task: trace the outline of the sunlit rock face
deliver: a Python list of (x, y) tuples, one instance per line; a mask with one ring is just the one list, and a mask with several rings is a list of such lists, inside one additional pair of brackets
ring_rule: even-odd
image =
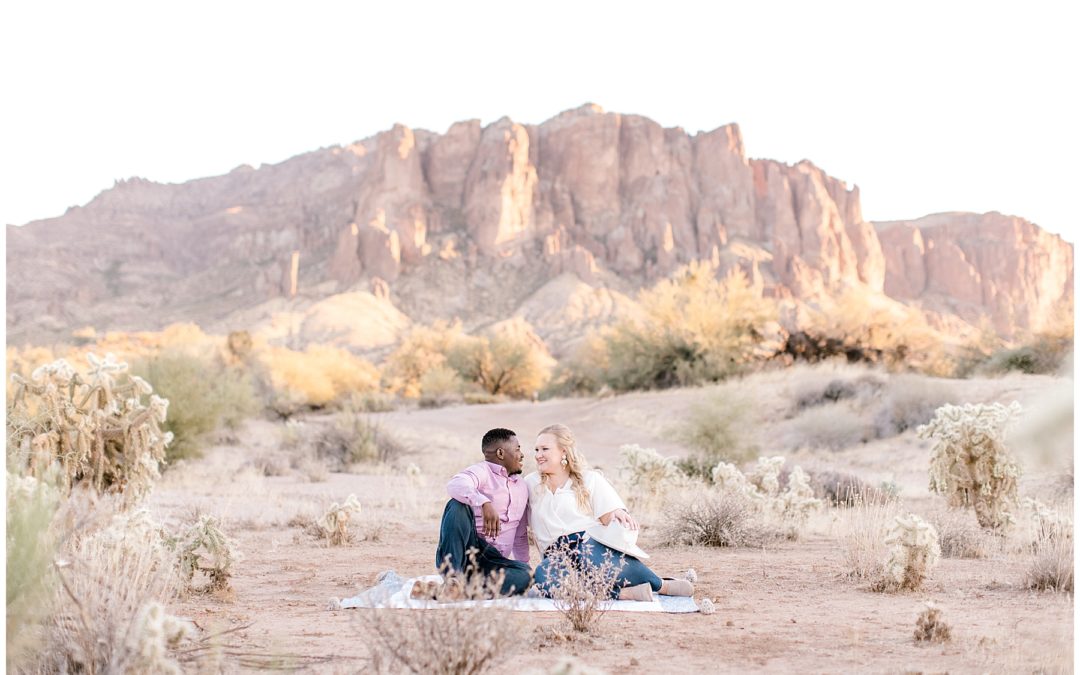
[(1063, 300), (1071, 300), (1073, 283), (1073, 245), (1022, 218), (992, 212), (987, 214), (949, 213), (936, 214), (910, 221), (892, 221), (875, 223), (886, 257), (885, 293), (900, 300), (917, 301), (928, 309), (957, 314), (968, 322), (977, 323), (985, 316), (999, 332), (1010, 335), (1018, 331), (1039, 330), (1048, 321)]
[(971, 319), (987, 313), (1002, 333), (1039, 325), (1061, 296), (1071, 294), (1072, 247), (1024, 220), (996, 215), (944, 214), (906, 223), (868, 223), (862, 217), (858, 191), (805, 160), (794, 165), (747, 158), (741, 131), (735, 123), (692, 135), (639, 116), (609, 113), (590, 103), (533, 126), (502, 118), (484, 126), (478, 119), (455, 123), (443, 134), (397, 126), (354, 144), (312, 151), (272, 166), (241, 167), (225, 175), (168, 185), (139, 179), (123, 181), (62, 216), (7, 229), (9, 341), (61, 337), (86, 324), (102, 329), (147, 329), (182, 320), (226, 327), (273, 301), (316, 302), (328, 295), (377, 287), (414, 321), (459, 317), (476, 326), (507, 317), (551, 280), (569, 272), (590, 286), (628, 293), (698, 259), (714, 261), (720, 274), (738, 266), (760, 293), (810, 303), (855, 286)]

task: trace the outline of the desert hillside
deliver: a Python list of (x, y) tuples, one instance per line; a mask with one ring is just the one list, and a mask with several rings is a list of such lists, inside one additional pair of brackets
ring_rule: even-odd
[[(817, 306), (850, 289), (917, 308), (947, 336), (987, 321), (1003, 336), (1041, 329), (1061, 301), (1071, 302), (1073, 246), (1022, 219), (995, 214), (944, 213), (909, 222), (871, 224), (862, 218), (859, 191), (806, 160), (794, 165), (748, 157), (736, 123), (692, 135), (636, 115), (609, 113), (591, 103), (535, 125), (503, 118), (484, 127), (475, 119), (454, 124), (443, 134), (399, 126), (346, 146), (319, 149), (271, 166), (242, 166), (225, 175), (166, 185), (137, 178), (122, 181), (60, 217), (7, 227), (7, 327), (9, 344), (66, 340), (74, 330), (152, 330), (187, 320), (219, 333), (245, 328), (280, 342), (334, 342), (361, 354), (396, 343), (408, 323), (458, 318), (471, 330), (515, 315), (556, 317), (537, 326), (539, 335), (557, 352), (591, 326), (633, 311), (626, 298), (692, 260), (710, 261), (720, 276), (735, 268), (744, 272), (756, 292), (789, 306), (781, 320), (789, 331), (800, 327), (804, 305)], [(566, 306), (574, 316), (563, 319), (557, 311)]]

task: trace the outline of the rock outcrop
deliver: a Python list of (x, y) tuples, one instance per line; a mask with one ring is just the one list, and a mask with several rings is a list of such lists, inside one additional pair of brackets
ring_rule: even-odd
[(139, 179), (122, 182), (62, 216), (7, 229), (9, 341), (63, 337), (74, 328), (151, 329), (179, 320), (222, 326), (275, 299), (312, 303), (333, 294), (378, 288), (413, 320), (459, 317), (478, 326), (505, 318), (550, 280), (569, 272), (590, 286), (628, 293), (694, 259), (715, 260), (721, 272), (738, 265), (763, 294), (811, 302), (854, 285), (970, 315), (988, 311), (1003, 332), (1038, 324), (1072, 275), (1071, 247), (1024, 221), (962, 215), (875, 227), (862, 218), (858, 191), (805, 160), (794, 165), (748, 158), (737, 124), (693, 135), (639, 116), (610, 113), (589, 104), (533, 126), (503, 118), (484, 127), (477, 120), (455, 123), (444, 135), (399, 126), (350, 145), (313, 151), (273, 166), (241, 167), (225, 175), (170, 186)]
[(1071, 300), (1073, 284), (1073, 245), (1021, 218), (992, 212), (987, 214), (959, 213), (934, 214), (913, 221), (894, 221), (874, 223), (886, 257), (885, 293), (901, 301), (916, 301), (925, 309), (957, 315), (970, 323), (977, 323), (986, 316), (998, 332), (1009, 335), (1019, 331), (1037, 331), (1052, 318), (1060, 302)]

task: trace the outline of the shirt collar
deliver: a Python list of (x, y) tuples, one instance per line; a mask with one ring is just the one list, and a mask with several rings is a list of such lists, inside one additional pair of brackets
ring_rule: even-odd
[(489, 470), (493, 474), (504, 477), (509, 477), (506, 470), (502, 465), (492, 462), (485, 460), (485, 464), (486, 464)]

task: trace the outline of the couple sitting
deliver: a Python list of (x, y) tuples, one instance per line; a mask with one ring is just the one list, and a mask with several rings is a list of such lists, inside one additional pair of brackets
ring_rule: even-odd
[[(542, 595), (551, 596), (562, 576), (550, 553), (557, 549), (566, 550), (573, 564), (599, 566), (609, 559), (616, 573), (612, 599), (651, 601), (653, 592), (667, 595), (692, 596), (694, 587), (687, 580), (661, 579), (640, 560), (649, 556), (636, 546), (637, 524), (612, 486), (599, 472), (589, 470), (569, 428), (556, 424), (542, 429), (536, 438), (535, 455), (538, 471), (521, 478), (524, 454), (514, 431), (496, 428), (486, 433), (481, 444), (485, 460), (456, 474), (446, 486), (452, 499), (445, 506), (435, 564), (444, 572), (503, 574), (502, 594), (523, 594), (533, 581)], [(529, 527), (543, 555), (534, 573), (529, 570)]]

